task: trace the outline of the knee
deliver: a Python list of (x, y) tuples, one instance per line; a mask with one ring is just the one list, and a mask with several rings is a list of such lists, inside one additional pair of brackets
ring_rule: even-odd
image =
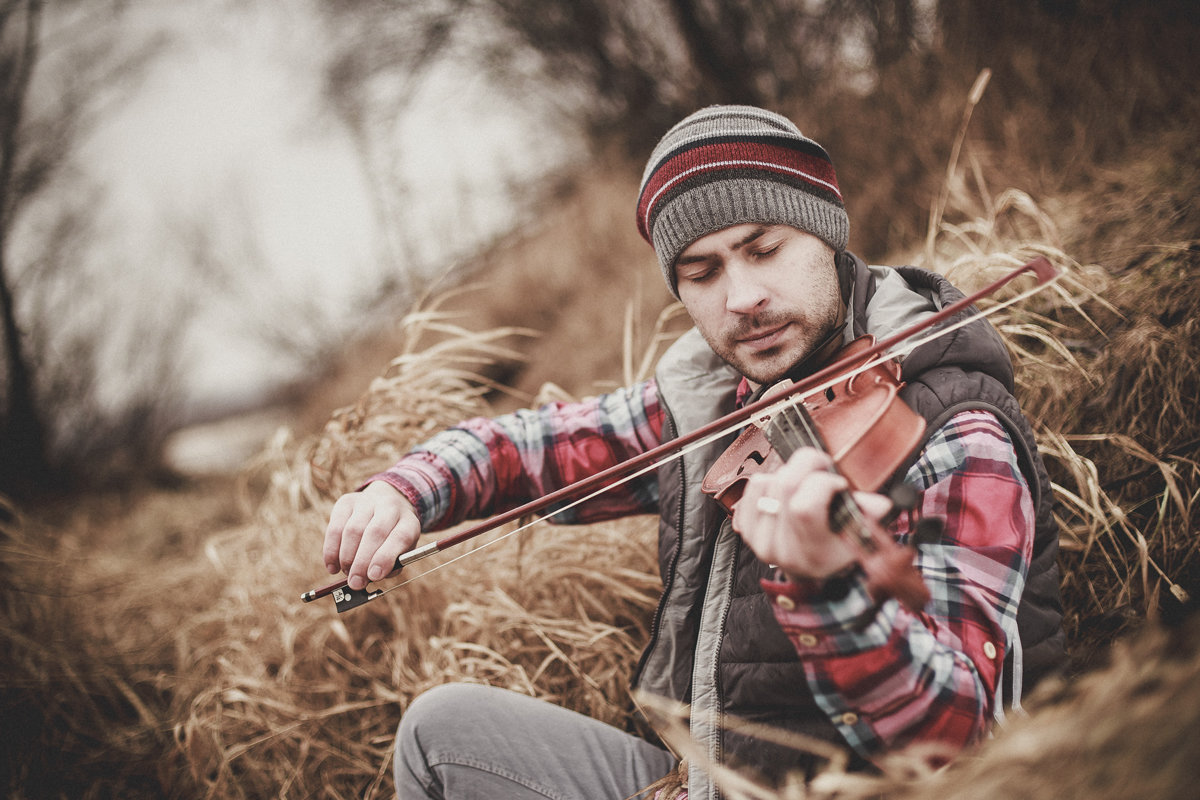
[(462, 718), (469, 710), (479, 690), (488, 688), (470, 684), (445, 684), (428, 690), (415, 698), (401, 718), (399, 730), (401, 735), (417, 733), (439, 728), (443, 724)]
[(456, 751), (456, 741), (461, 733), (459, 726), (470, 720), (471, 706), (480, 704), (479, 690), (488, 688), (466, 684), (447, 684), (427, 691), (416, 698), (402, 715), (395, 740), (393, 768), (397, 791), (400, 797), (440, 797), (439, 780), (435, 772), (434, 764), (447, 753)]
[(397, 754), (401, 755), (406, 748), (409, 752), (435, 750), (439, 740), (447, 736), (454, 738), (453, 730), (477, 717), (481, 708), (488, 708), (487, 695), (498, 690), (488, 686), (460, 683), (453, 683), (435, 687), (419, 695), (402, 715), (397, 732), (396, 743)]

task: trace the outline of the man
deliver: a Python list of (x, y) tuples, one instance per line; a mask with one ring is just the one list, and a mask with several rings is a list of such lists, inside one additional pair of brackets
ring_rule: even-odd
[[(658, 510), (663, 596), (634, 680), (637, 689), (690, 704), (690, 731), (711, 761), (750, 768), (770, 780), (820, 766), (813, 755), (734, 733), (722, 722), (736, 717), (846, 747), (859, 767), (891, 749), (923, 742), (955, 751), (981, 738), (1005, 702), (1063, 658), (1050, 488), (1031, 433), (1012, 396), (1012, 370), (1003, 343), (982, 320), (916, 350), (903, 360), (904, 400), (927, 421), (926, 439), (896, 474), (921, 492), (918, 510), (899, 514), (889, 531), (906, 541), (919, 514), (944, 520), (941, 539), (921, 547), (916, 563), (933, 598), (919, 613), (871, 593), (853, 552), (828, 528), (831, 497), (846, 485), (821, 452), (803, 448), (780, 470), (753, 478), (732, 518), (698, 487), (727, 440), (670, 462), (652, 474), (561, 515), (560, 521), (581, 522)], [(508, 509), (724, 416), (762, 387), (812, 372), (843, 344), (863, 334), (886, 335), (962, 296), (942, 278), (915, 268), (869, 267), (846, 250), (849, 224), (831, 161), (823, 149), (780, 115), (751, 107), (715, 106), (689, 116), (665, 135), (646, 164), (637, 209), (639, 230), (655, 249), (664, 277), (696, 323), (665, 355), (652, 381), (585, 401), (467, 422), (440, 434), (334, 506), (323, 554), (330, 573), (344, 570), (353, 589), (384, 577), (420, 533)], [(402, 718), (394, 771), (400, 797), (628, 797), (673, 768), (675, 759), (660, 747), (561, 708), (492, 688), (452, 686), (420, 696)], [(692, 763), (687, 780), (691, 800), (720, 795), (701, 765)], [(864, 495), (863, 507), (879, 516), (889, 504), (879, 495)]]

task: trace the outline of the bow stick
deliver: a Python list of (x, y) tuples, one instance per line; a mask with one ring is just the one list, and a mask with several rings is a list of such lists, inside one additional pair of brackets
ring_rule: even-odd
[[(545, 519), (635, 478), (669, 461), (735, 431), (750, 419), (771, 416), (780, 409), (818, 393), (881, 362), (902, 356), (926, 343), (1016, 303), (1042, 290), (1056, 281), (1059, 275), (1047, 258), (1040, 256), (981, 289), (852, 355), (822, 368), (777, 394), (751, 403), (695, 430), (579, 481), (549, 493), (540, 498), (482, 521), (475, 525), (404, 553), (396, 559), (392, 572), (521, 518), (539, 513), (558, 502), (572, 500), (570, 504), (540, 518)], [(1018, 277), (1033, 271), (1038, 281), (1034, 287), (983, 312), (978, 312), (918, 340), (914, 337), (959, 313), (981, 299), (994, 293)], [(338, 613), (357, 607), (389, 590), (350, 589), (345, 578), (326, 586), (303, 593), (300, 598), (307, 603), (332, 594)], [(534, 520), (505, 535), (515, 534), (539, 520)]]

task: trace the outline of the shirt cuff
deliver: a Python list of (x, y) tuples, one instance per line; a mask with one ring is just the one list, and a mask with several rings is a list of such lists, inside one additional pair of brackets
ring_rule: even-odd
[(389, 470), (372, 476), (359, 487), (357, 491), (361, 491), (369, 484), (375, 482), (384, 482), (402, 494), (415, 511), (423, 531), (432, 529), (431, 524), (435, 521), (427, 519), (430, 510), (427, 503), (424, 503), (422, 494), (413, 483), (399, 475), (395, 471)]
[(824, 580), (798, 579), (778, 573), (774, 579), (763, 579), (761, 584), (779, 623), (797, 645), (813, 653), (825, 652), (842, 654), (877, 647), (888, 640), (890, 625), (880, 618), (881, 605), (872, 596), (867, 586), (865, 572), (855, 564), (847, 573)]

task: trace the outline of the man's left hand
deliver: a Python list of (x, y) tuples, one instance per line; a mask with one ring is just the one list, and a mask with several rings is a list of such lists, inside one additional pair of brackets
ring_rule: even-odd
[[(825, 452), (811, 448), (802, 448), (794, 453), (782, 467), (771, 472), (755, 473), (749, 477), (743, 494), (734, 509), (732, 520), (733, 527), (760, 560), (777, 566), (793, 578), (821, 580), (842, 572), (857, 560), (857, 549), (830, 528), (829, 509), (835, 495), (849, 488), (847, 480), (832, 469), (833, 462)], [(889, 499), (874, 493), (856, 492), (854, 497), (868, 518), (875, 520), (887, 513), (891, 506)]]

